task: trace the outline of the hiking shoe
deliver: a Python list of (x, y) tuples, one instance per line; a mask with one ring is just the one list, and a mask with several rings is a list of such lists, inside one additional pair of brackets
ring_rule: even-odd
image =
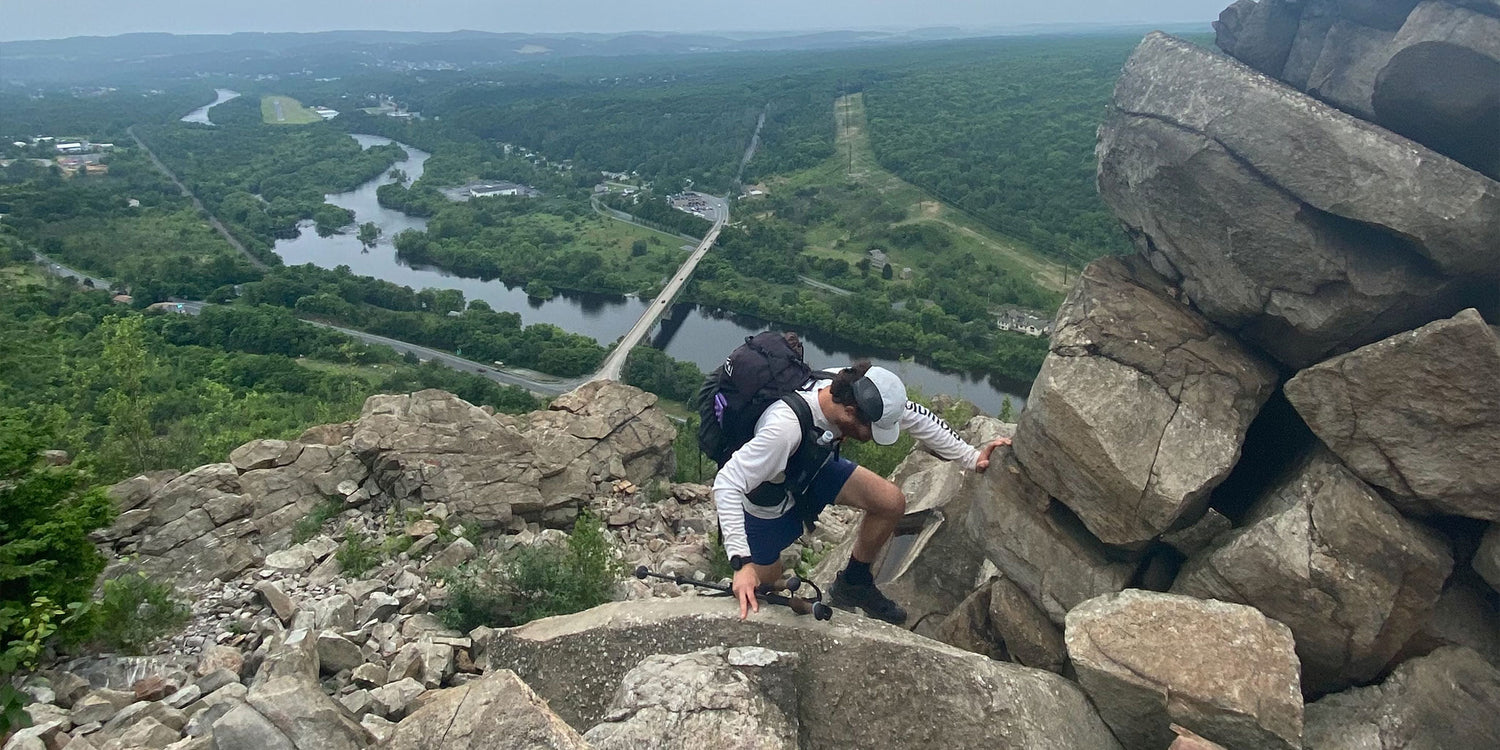
[(856, 607), (862, 609), (868, 616), (898, 625), (903, 624), (907, 618), (907, 613), (901, 606), (880, 592), (873, 582), (865, 584), (851, 584), (846, 582), (842, 575), (838, 575), (831, 589), (831, 605), (852, 611)]

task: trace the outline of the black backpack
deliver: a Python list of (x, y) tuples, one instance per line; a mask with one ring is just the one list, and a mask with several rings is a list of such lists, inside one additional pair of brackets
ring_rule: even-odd
[(816, 374), (803, 360), (801, 346), (794, 334), (766, 331), (746, 338), (745, 343), (734, 350), (720, 367), (706, 377), (697, 397), (699, 417), (698, 444), (700, 450), (722, 468), (732, 455), (753, 437), (754, 426), (767, 407), (784, 396), (808, 385)]

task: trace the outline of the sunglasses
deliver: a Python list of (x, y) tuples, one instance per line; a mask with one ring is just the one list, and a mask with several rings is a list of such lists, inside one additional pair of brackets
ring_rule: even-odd
[(864, 422), (872, 425), (880, 420), (884, 412), (884, 401), (878, 387), (867, 377), (862, 377), (853, 384), (857, 413)]

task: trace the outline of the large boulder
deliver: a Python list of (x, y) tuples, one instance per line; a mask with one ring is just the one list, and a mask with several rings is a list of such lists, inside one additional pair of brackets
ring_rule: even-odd
[[(595, 750), (630, 750), (646, 747), (662, 750), (698, 750), (702, 748), (743, 748), (747, 750), (795, 750), (799, 747), (795, 689), (791, 682), (797, 656), (760, 648), (736, 648), (715, 647), (687, 654), (650, 656), (624, 676), (604, 721), (588, 731), (583, 737)], [(762, 686), (762, 672), (773, 685)], [(776, 692), (789, 704), (778, 705)]]
[(500, 669), (465, 685), (432, 693), (417, 710), (397, 724), (392, 735), (381, 747), (391, 750), (487, 750), (492, 747), (518, 750), (587, 750), (588, 746), (580, 735), (549, 709), (546, 703), (512, 672)]
[(1183, 290), (1192, 304), (1208, 317), (1297, 369), (1459, 310), (1483, 294), (1500, 267), (1500, 184), (1400, 137), (1346, 115), (1240, 65), (1164, 35), (1152, 33), (1131, 58), (1115, 91), (1116, 108), (1100, 132), (1099, 187), (1102, 195), (1136, 238), (1154, 267)]
[(1320, 451), (1307, 458), (1253, 508), (1243, 527), (1219, 538), (1210, 549), (1187, 562), (1172, 588), (1173, 593), (1247, 604), (1287, 625), (1295, 636), (1305, 689), (1310, 693), (1325, 693), (1376, 677), (1429, 615), (1454, 564), (1446, 543), (1438, 535), (1401, 516), (1325, 451)]
[(649, 655), (686, 653), (713, 646), (765, 646), (801, 655), (797, 675), (801, 746), (809, 749), (857, 747), (876, 749), (921, 746), (966, 746), (1114, 748), (1118, 745), (1077, 686), (1054, 674), (995, 661), (923, 638), (884, 623), (839, 613), (827, 623), (796, 616), (783, 608), (767, 607), (743, 622), (733, 604), (722, 599), (686, 598), (612, 603), (575, 615), (543, 619), (504, 631), (485, 652), (492, 668), (513, 670), (574, 727), (592, 727), (606, 716), (608, 704), (627, 673)]
[(1360, 478), (1376, 486), (1402, 510), (1412, 514), (1441, 513), (1500, 521), (1500, 338), (1473, 309), (1381, 341), (1306, 369), (1285, 384), (1286, 396), (1313, 431)]
[(1322, 49), (1307, 78), (1305, 89), (1308, 93), (1362, 119), (1371, 120), (1375, 118), (1372, 96), (1377, 78), (1390, 58), (1395, 32), (1345, 20), (1339, 20), (1332, 23), (1324, 38)]
[(1321, 750), (1362, 750), (1378, 748), (1500, 748), (1500, 669), (1484, 661), (1477, 653), (1463, 647), (1447, 647), (1401, 665), (1381, 684), (1330, 695), (1305, 706), (1305, 747)]
[(316, 681), (298, 676), (286, 676), (272, 679), (252, 688), (246, 698), (247, 703), (263, 716), (300, 750), (357, 750), (371, 744), (373, 739), (344, 706), (326, 694)]
[(1062, 623), (1066, 613), (1076, 605), (1098, 595), (1122, 590), (1135, 572), (1136, 564), (1112, 557), (1106, 547), (1085, 528), (1078, 518), (1036, 485), (1008, 448), (999, 448), (992, 454), (990, 467), (976, 483), (966, 522), (969, 534), (978, 541), (986, 557), (1004, 577), (1018, 585), (1056, 623)]
[(1267, 75), (1279, 76), (1285, 66), (1298, 31), (1302, 8), (1298, 5), (1278, 0), (1238, 0), (1224, 10), (1213, 24), (1216, 34), (1216, 45), (1225, 52)]
[(1135, 116), (1155, 116), (1215, 140), (1276, 185), (1315, 209), (1409, 238), (1408, 249), (1422, 254), (1447, 273), (1475, 273), (1494, 278), (1500, 270), (1500, 184), (1431, 151), (1317, 102), (1234, 61), (1157, 32), (1146, 38), (1127, 64), (1114, 94), (1117, 109)]
[(542, 505), (538, 485), (542, 475), (534, 468), (534, 453), (519, 431), (502, 423), (484, 410), (443, 391), (427, 390), (411, 394), (372, 396), (366, 403), (348, 446), (372, 468), (373, 477), (383, 492), (398, 501), (444, 503), (459, 515), (490, 529), (510, 522), (513, 504)]
[(1082, 686), (1126, 748), (1162, 748), (1174, 741), (1173, 723), (1229, 748), (1299, 748), (1302, 734), (1302, 700), (1291, 632), (1283, 625), (1247, 606), (1131, 589), (1084, 602), (1067, 615), (1066, 646)]
[(1370, 98), (1375, 122), (1424, 144), (1497, 180), (1500, 175), (1500, 102), (1500, 18), (1443, 2), (1427, 1), (1416, 7), (1389, 45), (1384, 63), (1372, 83)]
[(1059, 310), (1051, 340), (1051, 350), (1031, 390), (1014, 439), (1016, 456), (1034, 481), (1077, 514), (1092, 533), (1107, 544), (1127, 546), (1141, 544), (1174, 527), (1185, 516), (1201, 516), (1209, 492), (1228, 475), (1238, 459), (1245, 431), (1274, 388), (1278, 372), (1241, 344), (1172, 296), (1164, 281), (1138, 258), (1105, 258), (1088, 265)]

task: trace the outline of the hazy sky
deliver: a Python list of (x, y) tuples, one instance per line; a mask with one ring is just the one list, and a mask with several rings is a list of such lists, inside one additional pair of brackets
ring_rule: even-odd
[(990, 28), (1027, 24), (1095, 22), (1113, 24), (1201, 22), (1206, 25), (1232, 0), (735, 0), (405, 0), (0, 0), (0, 40), (59, 38), (71, 36), (107, 36), (131, 32), (224, 33), (239, 31), (318, 31), (338, 29), (436, 31), (467, 29), (498, 32), (623, 31), (631, 30), (706, 31), (856, 29), (943, 26)]

